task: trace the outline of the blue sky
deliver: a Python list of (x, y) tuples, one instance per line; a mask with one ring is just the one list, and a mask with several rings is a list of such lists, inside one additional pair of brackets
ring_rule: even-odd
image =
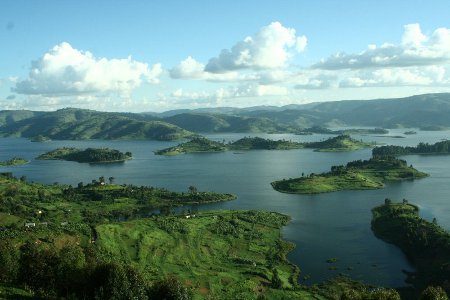
[(227, 106), (279, 105), (350, 99), (370, 99), (384, 97), (398, 97), (431, 92), (450, 92), (450, 1), (224, 1), (33, 1), (3, 0), (0, 12), (0, 109), (53, 110), (64, 107), (77, 107), (115, 111), (161, 111), (180, 108)]

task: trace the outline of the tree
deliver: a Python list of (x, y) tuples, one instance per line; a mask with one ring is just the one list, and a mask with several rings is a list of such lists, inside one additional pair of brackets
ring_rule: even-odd
[(83, 182), (79, 182), (77, 186), (79, 189), (82, 189), (84, 185)]
[(149, 299), (156, 299), (177, 300), (188, 300), (193, 299), (192, 291), (184, 286), (182, 284), (177, 278), (173, 277), (168, 277), (168, 278), (155, 282), (148, 291), (148, 295)]
[(196, 187), (191, 185), (188, 189), (191, 194), (197, 194), (198, 192), (197, 188)]
[(140, 299), (145, 300), (147, 299), (146, 290), (146, 284), (141, 274), (131, 267), (122, 265), (117, 263), (109, 263), (107, 264), (99, 265), (93, 272), (89, 279), (90, 291), (89, 290), (90, 298), (97, 299), (119, 300), (126, 299)]
[(19, 254), (17, 250), (14, 246), (11, 240), (3, 240), (0, 244), (0, 282), (14, 282), (17, 276), (19, 268)]
[(429, 286), (422, 292), (419, 299), (422, 300), (447, 300), (449, 299), (446, 293), (442, 287), (438, 286)]
[(273, 272), (271, 283), (271, 286), (274, 288), (278, 289), (282, 288), (283, 284), (281, 279), (276, 268), (274, 268), (272, 272)]
[(99, 182), (101, 183), (105, 183), (105, 177), (104, 176), (100, 176), (99, 178)]
[(392, 201), (391, 199), (387, 198), (385, 198), (385, 205), (391, 205)]
[(33, 242), (27, 242), (21, 247), (21, 251), (19, 273), (19, 281), (23, 283), (28, 288), (39, 296), (47, 297), (51, 298), (55, 296), (56, 271), (58, 262), (58, 256), (54, 248), (40, 248), (39, 245)]
[(115, 177), (112, 177), (112, 176), (108, 178), (110, 184), (114, 184), (113, 183), (115, 179)]
[(57, 266), (57, 279), (56, 283), (58, 294), (62, 296), (67, 297), (80, 291), (83, 285), (83, 281), (86, 262), (85, 255), (81, 247), (74, 245), (69, 245), (64, 246), (59, 253), (59, 262)]

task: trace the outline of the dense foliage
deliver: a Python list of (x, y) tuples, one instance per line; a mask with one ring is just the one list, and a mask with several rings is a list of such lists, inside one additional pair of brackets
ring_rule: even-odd
[[(408, 280), (419, 289), (423, 289), (430, 285), (440, 285), (450, 294), (450, 233), (439, 226), (436, 220), (429, 222), (419, 217), (419, 208), (403, 200), (403, 203), (393, 203), (387, 198), (384, 204), (373, 209), (372, 229), (376, 236), (390, 243), (397, 245), (407, 256), (416, 268), (417, 272), (409, 275)], [(424, 294), (435, 292), (432, 288)], [(424, 297), (424, 299), (432, 299)]]
[(406, 146), (398, 146), (392, 145), (377, 147), (372, 150), (373, 155), (387, 155), (394, 156), (414, 154), (446, 154), (450, 153), (450, 140), (446, 140), (444, 141), (436, 142), (435, 144), (419, 143), (416, 147)]
[(59, 148), (46, 153), (39, 156), (37, 159), (46, 160), (63, 160), (74, 161), (82, 163), (94, 163), (111, 162), (115, 162), (124, 161), (132, 158), (131, 152), (122, 153), (118, 150), (106, 148), (88, 148), (84, 150), (79, 149), (75, 148), (69, 148), (65, 147), (63, 148)]

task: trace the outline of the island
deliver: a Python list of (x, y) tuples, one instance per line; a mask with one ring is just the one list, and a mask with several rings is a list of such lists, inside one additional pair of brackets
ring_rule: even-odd
[(42, 142), (40, 143), (51, 141), (51, 139), (45, 136), (41, 135), (36, 135), (38, 136), (31, 137), (30, 140), (32, 142)]
[(229, 144), (230, 150), (285, 150), (298, 149), (305, 148), (305, 144), (301, 143), (284, 140), (274, 140), (266, 139), (258, 137), (245, 137)]
[(275, 181), (271, 183), (272, 187), (279, 192), (301, 194), (311, 194), (333, 192), (343, 190), (353, 190), (376, 189), (384, 188), (384, 182), (422, 178), (428, 176), (427, 174), (419, 171), (407, 165), (406, 161), (392, 157), (382, 156), (376, 156), (368, 160), (358, 160), (347, 163), (346, 166), (332, 166), (330, 172), (318, 174), (311, 173), (311, 174), (297, 178)]
[(334, 152), (351, 151), (358, 150), (364, 148), (369, 148), (374, 147), (375, 143), (369, 143), (361, 141), (356, 140), (350, 137), (350, 135), (344, 134), (331, 138), (323, 141), (306, 143), (304, 144), (305, 148), (313, 148), (317, 150), (315, 151), (322, 152)]
[(386, 155), (395, 156), (417, 154), (425, 154), (429, 155), (438, 154), (450, 154), (450, 140), (444, 140), (431, 145), (427, 143), (419, 143), (416, 147), (406, 146), (398, 146), (392, 145), (377, 147), (372, 150), (373, 155)]
[(407, 135), (413, 135), (417, 134), (417, 132), (412, 130), (408, 131), (405, 131), (404, 134)]
[(167, 156), (187, 153), (210, 152), (222, 152), (228, 150), (227, 146), (223, 143), (210, 140), (206, 138), (200, 137), (196, 137), (189, 141), (184, 143), (182, 143), (176, 146), (156, 151), (155, 152), (156, 155), (167, 155)]
[(348, 135), (341, 135), (339, 136), (330, 138), (326, 140), (317, 142), (307, 142), (303, 143), (284, 140), (274, 140), (257, 137), (245, 137), (236, 141), (228, 143), (213, 141), (203, 137), (198, 137), (181, 144), (154, 152), (159, 155), (174, 155), (190, 153), (220, 152), (232, 150), (242, 151), (243, 150), (287, 150), (307, 148), (315, 149), (320, 152), (332, 152), (351, 151), (374, 146), (374, 143), (367, 143), (353, 139)]
[[(405, 254), (415, 268), (417, 272), (409, 273), (407, 281), (412, 284), (416, 289), (420, 290), (424, 289), (428, 286), (440, 286), (450, 293), (450, 233), (442, 228), (438, 224), (438, 220), (434, 219), (431, 222), (420, 218), (418, 206), (411, 204), (405, 199), (400, 203), (393, 203), (391, 199), (386, 198), (384, 204), (372, 209), (372, 230), (377, 237), (387, 242), (398, 246)], [(447, 298), (433, 298), (436, 299), (449, 299)]]
[(338, 130), (333, 130), (325, 127), (319, 126), (311, 126), (313, 127), (305, 128), (301, 129), (295, 132), (295, 134), (300, 135), (323, 134), (336, 134), (340, 135), (347, 134), (347, 135), (352, 134), (387, 134), (390, 132), (386, 129), (382, 128), (354, 128)]
[(37, 157), (37, 159), (42, 160), (60, 160), (75, 161), (81, 163), (111, 163), (122, 162), (128, 160), (132, 158), (131, 152), (123, 153), (119, 151), (114, 149), (104, 148), (88, 148), (83, 150), (81, 149), (69, 147), (62, 147), (43, 154)]
[(23, 165), (29, 163), (29, 161), (25, 159), (16, 157), (13, 158), (8, 160), (2, 161), (0, 161), (0, 166), (5, 167), (18, 166)]

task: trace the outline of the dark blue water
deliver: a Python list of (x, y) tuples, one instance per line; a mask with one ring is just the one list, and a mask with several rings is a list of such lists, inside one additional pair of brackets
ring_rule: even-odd
[[(283, 237), (295, 243), (297, 247), (289, 256), (290, 260), (301, 267), (301, 276), (308, 275), (312, 278), (306, 282), (315, 283), (342, 273), (369, 283), (390, 286), (403, 286), (405, 277), (403, 270), (412, 270), (403, 254), (395, 247), (375, 238), (370, 229), (371, 208), (382, 203), (386, 197), (399, 201), (405, 198), (421, 207), (423, 216), (428, 219), (437, 218), (439, 224), (450, 229), (450, 156), (406, 156), (407, 161), (418, 169), (430, 173), (430, 177), (419, 180), (388, 184), (385, 189), (370, 191), (348, 191), (316, 195), (294, 195), (278, 193), (271, 188), (270, 182), (282, 178), (298, 177), (303, 173), (318, 173), (329, 170), (330, 166), (341, 164), (357, 159), (366, 159), (370, 157), (370, 150), (339, 153), (321, 153), (306, 149), (285, 151), (248, 151), (238, 155), (233, 152), (183, 155), (171, 157), (155, 156), (153, 151), (173, 145), (177, 142), (137, 141), (52, 141), (48, 143), (32, 143), (25, 139), (0, 138), (0, 160), (18, 156), (31, 160), (30, 164), (18, 167), (0, 168), (0, 171), (11, 171), (17, 176), (25, 175), (29, 181), (48, 183), (56, 182), (75, 185), (79, 182), (88, 182), (101, 176), (116, 178), (114, 182), (157, 186), (179, 191), (187, 191), (188, 186), (193, 185), (202, 190), (235, 193), (239, 199), (230, 202), (205, 205), (200, 209), (260, 209), (280, 212), (292, 216), (292, 222), (283, 229)], [(108, 147), (133, 152), (134, 159), (121, 164), (103, 165), (93, 165), (62, 161), (40, 161), (33, 159), (40, 154), (61, 146), (88, 147)], [(403, 145), (415, 145), (420, 141), (433, 143), (449, 137), (449, 132), (419, 132), (403, 139), (369, 136), (353, 136), (359, 139), (381, 143)], [(257, 135), (270, 138), (303, 141), (316, 141), (329, 137), (324, 135), (301, 136), (285, 135)], [(208, 137), (218, 140), (237, 140), (245, 134), (216, 134)], [(336, 270), (327, 270), (331, 266), (325, 261), (330, 258), (337, 258)], [(390, 135), (400, 135), (406, 130), (392, 130)]]

